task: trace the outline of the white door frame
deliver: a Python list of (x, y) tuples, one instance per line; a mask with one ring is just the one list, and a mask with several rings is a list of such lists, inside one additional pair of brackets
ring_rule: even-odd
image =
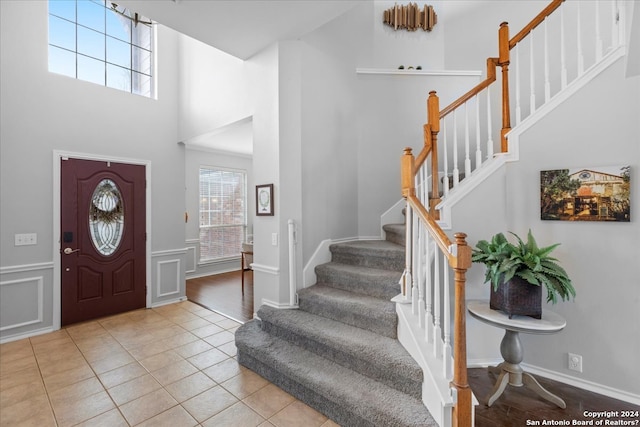
[(145, 166), (146, 189), (145, 194), (146, 209), (145, 228), (147, 238), (145, 250), (146, 266), (146, 305), (148, 309), (151, 305), (151, 201), (151, 160), (146, 160), (117, 157), (67, 151), (53, 150), (53, 157), (53, 246), (52, 250), (53, 258), (53, 330), (61, 329), (61, 264), (60, 253), (61, 231), (60, 223), (61, 195), (61, 159), (70, 158), (101, 161)]

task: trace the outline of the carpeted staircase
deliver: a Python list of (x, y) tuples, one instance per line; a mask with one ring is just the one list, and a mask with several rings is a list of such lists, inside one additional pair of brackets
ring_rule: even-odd
[(331, 245), (332, 261), (316, 268), (317, 284), (299, 291), (299, 310), (280, 310), (264, 305), (257, 312), (259, 318), (246, 323), (236, 331), (236, 341), (239, 362), (345, 427), (370, 426), (433, 426), (437, 425), (422, 402), (422, 370), (397, 340), (397, 319), (394, 303), (388, 301), (400, 292), (398, 281), (404, 268), (403, 226), (385, 226), (387, 241), (358, 241)]

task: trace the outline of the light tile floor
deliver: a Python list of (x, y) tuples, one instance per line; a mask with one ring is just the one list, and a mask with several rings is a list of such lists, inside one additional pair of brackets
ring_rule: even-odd
[(54, 332), (0, 345), (0, 426), (72, 426), (109, 427), (128, 426), (279, 427), (337, 427), (332, 421), (268, 381), (237, 363), (234, 332), (241, 324), (190, 302), (186, 301), (156, 308), (139, 310), (67, 327)]

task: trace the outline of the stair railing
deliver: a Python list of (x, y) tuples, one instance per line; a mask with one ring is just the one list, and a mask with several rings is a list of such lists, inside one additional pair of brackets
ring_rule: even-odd
[[(442, 367), (441, 377), (450, 382), (451, 394), (454, 402), (451, 417), (454, 426), (471, 426), (472, 414), (472, 394), (467, 379), (466, 346), (466, 317), (465, 296), (466, 272), (471, 266), (471, 249), (466, 242), (464, 233), (455, 233), (455, 243), (451, 241), (422, 203), (416, 192), (426, 193), (426, 188), (416, 188), (415, 169), (416, 161), (410, 148), (406, 148), (402, 160), (402, 192), (407, 204), (406, 214), (407, 222), (407, 252), (404, 282), (411, 285), (411, 289), (402, 289), (406, 296), (411, 298), (412, 312), (424, 333), (424, 339), (432, 352), (432, 357), (438, 360)], [(449, 277), (452, 271), (454, 286), (453, 319), (451, 318), (450, 283)], [(450, 331), (453, 324), (453, 337)]]
[[(521, 125), (537, 111), (557, 105), (553, 101), (600, 63), (609, 55), (620, 51), (624, 44), (624, 23), (625, 2), (613, 0), (595, 0), (587, 2), (575, 0), (553, 0), (535, 18), (513, 37), (509, 36), (509, 25), (504, 21), (498, 29), (498, 56), (486, 60), (486, 79), (440, 111), (437, 93), (431, 90), (427, 103), (427, 122), (424, 126), (424, 146), (416, 158), (416, 174), (425, 178), (417, 186), (427, 186), (429, 197), (424, 203), (434, 218), (438, 219), (437, 206), (452, 190), (494, 156), (495, 152), (509, 152), (508, 135), (513, 126)], [(499, 128), (499, 142), (493, 137)], [(500, 85), (492, 84), (499, 81)]]
[[(442, 365), (442, 377), (449, 380), (453, 399), (452, 426), (470, 426), (472, 418), (472, 394), (467, 382), (465, 307), (465, 274), (471, 263), (471, 250), (466, 242), (464, 233), (455, 233), (455, 242), (451, 242), (437, 222), (439, 218), (438, 205), (452, 190), (494, 156), (495, 148), (504, 154), (509, 150), (508, 135), (512, 128), (511, 117), (515, 115), (515, 125), (521, 124), (538, 110), (551, 105), (554, 97), (587, 74), (586, 61), (594, 68), (609, 54), (619, 52), (624, 40), (624, 2), (599, 0), (589, 2), (554, 0), (510, 40), (508, 23), (502, 23), (498, 31), (498, 57), (487, 58), (487, 78), (441, 111), (436, 91), (430, 92), (427, 102), (427, 122), (424, 126), (424, 146), (416, 158), (408, 147), (402, 158), (402, 190), (406, 203), (407, 235), (406, 266), (403, 278), (402, 294), (404, 301), (411, 303), (412, 322), (424, 331), (424, 343)], [(492, 84), (498, 80), (498, 67), (501, 71), (500, 97), (492, 97)], [(493, 129), (500, 129), (499, 146), (494, 146)], [(450, 276), (454, 278), (454, 303), (450, 301)], [(528, 85), (528, 102), (522, 102), (523, 87)], [(575, 28), (575, 36), (569, 41), (566, 33), (568, 28)], [(589, 51), (583, 48), (587, 40), (595, 48)], [(515, 96), (515, 104), (510, 101), (510, 90)], [(453, 323), (451, 317), (451, 305), (454, 311)], [(515, 76), (510, 78), (510, 71), (515, 71)]]

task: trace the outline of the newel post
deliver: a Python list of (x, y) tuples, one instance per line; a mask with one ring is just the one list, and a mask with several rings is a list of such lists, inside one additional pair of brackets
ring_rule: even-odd
[(507, 21), (500, 24), (499, 35), (499, 56), (498, 65), (500, 65), (502, 69), (502, 118), (501, 141), (501, 152), (508, 152), (508, 145), (506, 135), (511, 129), (510, 120), (509, 80), (508, 76), (510, 60), (509, 35), (509, 29)]
[(465, 294), (466, 272), (471, 266), (471, 248), (467, 245), (465, 233), (454, 233), (457, 250), (457, 255), (455, 259), (454, 272), (455, 291), (454, 314), (454, 374), (451, 386), (456, 390), (457, 398), (453, 413), (453, 427), (470, 427), (472, 418), (472, 393), (468, 383), (467, 368), (466, 335), (466, 299)]
[(411, 198), (415, 198), (415, 159), (412, 153), (412, 148), (406, 147), (401, 160), (401, 179), (402, 195), (407, 201), (405, 215), (406, 226), (405, 245), (405, 269), (402, 276), (401, 290), (405, 303), (410, 302), (413, 280), (412, 274), (413, 246), (413, 216), (411, 204), (407, 199)]
[(439, 189), (439, 176), (438, 172), (439, 168), (438, 161), (438, 135), (440, 128), (440, 117), (439, 98), (437, 95), (436, 91), (431, 91), (427, 102), (428, 122), (427, 126), (430, 133), (431, 168), (432, 174), (432, 190), (429, 202), (429, 209), (430, 215), (436, 219), (439, 219), (438, 212), (435, 208), (440, 202)]
[(401, 177), (402, 195), (405, 199), (410, 196), (415, 196), (414, 164), (415, 160), (410, 147), (405, 147), (401, 161)]

